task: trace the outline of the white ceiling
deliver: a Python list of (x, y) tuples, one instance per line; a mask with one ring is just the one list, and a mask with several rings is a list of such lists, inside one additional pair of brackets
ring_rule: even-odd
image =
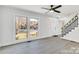
[[(57, 9), (58, 10), (62, 12), (60, 14), (53, 12), (54, 13), (49, 13), (47, 14), (52, 15), (57, 16), (55, 15), (63, 16), (67, 16), (73, 13), (74, 12), (78, 12), (79, 10), (79, 5), (61, 5), (63, 6)], [(43, 13), (43, 14), (48, 11), (41, 8), (44, 7), (49, 8), (49, 5), (11, 5), (11, 7), (14, 7), (26, 10), (29, 10), (34, 12)]]

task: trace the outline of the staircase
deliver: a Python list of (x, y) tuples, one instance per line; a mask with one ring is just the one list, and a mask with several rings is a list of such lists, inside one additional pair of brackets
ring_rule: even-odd
[[(75, 41), (79, 42), (79, 41), (78, 37), (79, 39), (79, 27), (78, 23), (79, 25), (78, 15), (76, 14), (69, 22), (62, 27), (62, 37), (61, 38), (73, 41)], [(77, 36), (78, 38), (76, 38)], [(75, 33), (75, 34), (74, 35), (74, 33)]]

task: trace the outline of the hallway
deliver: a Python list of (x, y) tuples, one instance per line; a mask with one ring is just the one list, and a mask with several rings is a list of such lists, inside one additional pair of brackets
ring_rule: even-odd
[(79, 44), (74, 42), (66, 41), (68, 40), (61, 39), (58, 37), (48, 37), (50, 38), (45, 38), (38, 40), (37, 40), (30, 42), (26, 42), (22, 43), (9, 46), (5, 47), (1, 47), (0, 50), (0, 54), (54, 54), (57, 53), (55, 54), (61, 53), (59, 54), (64, 53), (79, 53)]

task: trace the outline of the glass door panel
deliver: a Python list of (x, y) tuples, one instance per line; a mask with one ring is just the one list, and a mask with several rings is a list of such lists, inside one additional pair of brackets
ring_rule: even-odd
[(17, 16), (16, 19), (16, 40), (27, 39), (28, 37), (28, 21), (27, 17), (19, 16)]
[(30, 38), (34, 38), (38, 36), (38, 19), (30, 18), (30, 23), (29, 34)]

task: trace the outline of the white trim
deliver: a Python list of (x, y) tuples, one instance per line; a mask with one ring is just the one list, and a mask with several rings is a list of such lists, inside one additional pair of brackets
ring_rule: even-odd
[(44, 36), (33, 39), (29, 40), (24, 39), (22, 40), (17, 40), (16, 42), (16, 40), (13, 42), (4, 43), (6, 42), (3, 43), (0, 43), (0, 47), (11, 45), (19, 43), (21, 43), (34, 40), (38, 40), (39, 38), (39, 40), (45, 38), (54, 36), (52, 35), (46, 35), (48, 36)]

